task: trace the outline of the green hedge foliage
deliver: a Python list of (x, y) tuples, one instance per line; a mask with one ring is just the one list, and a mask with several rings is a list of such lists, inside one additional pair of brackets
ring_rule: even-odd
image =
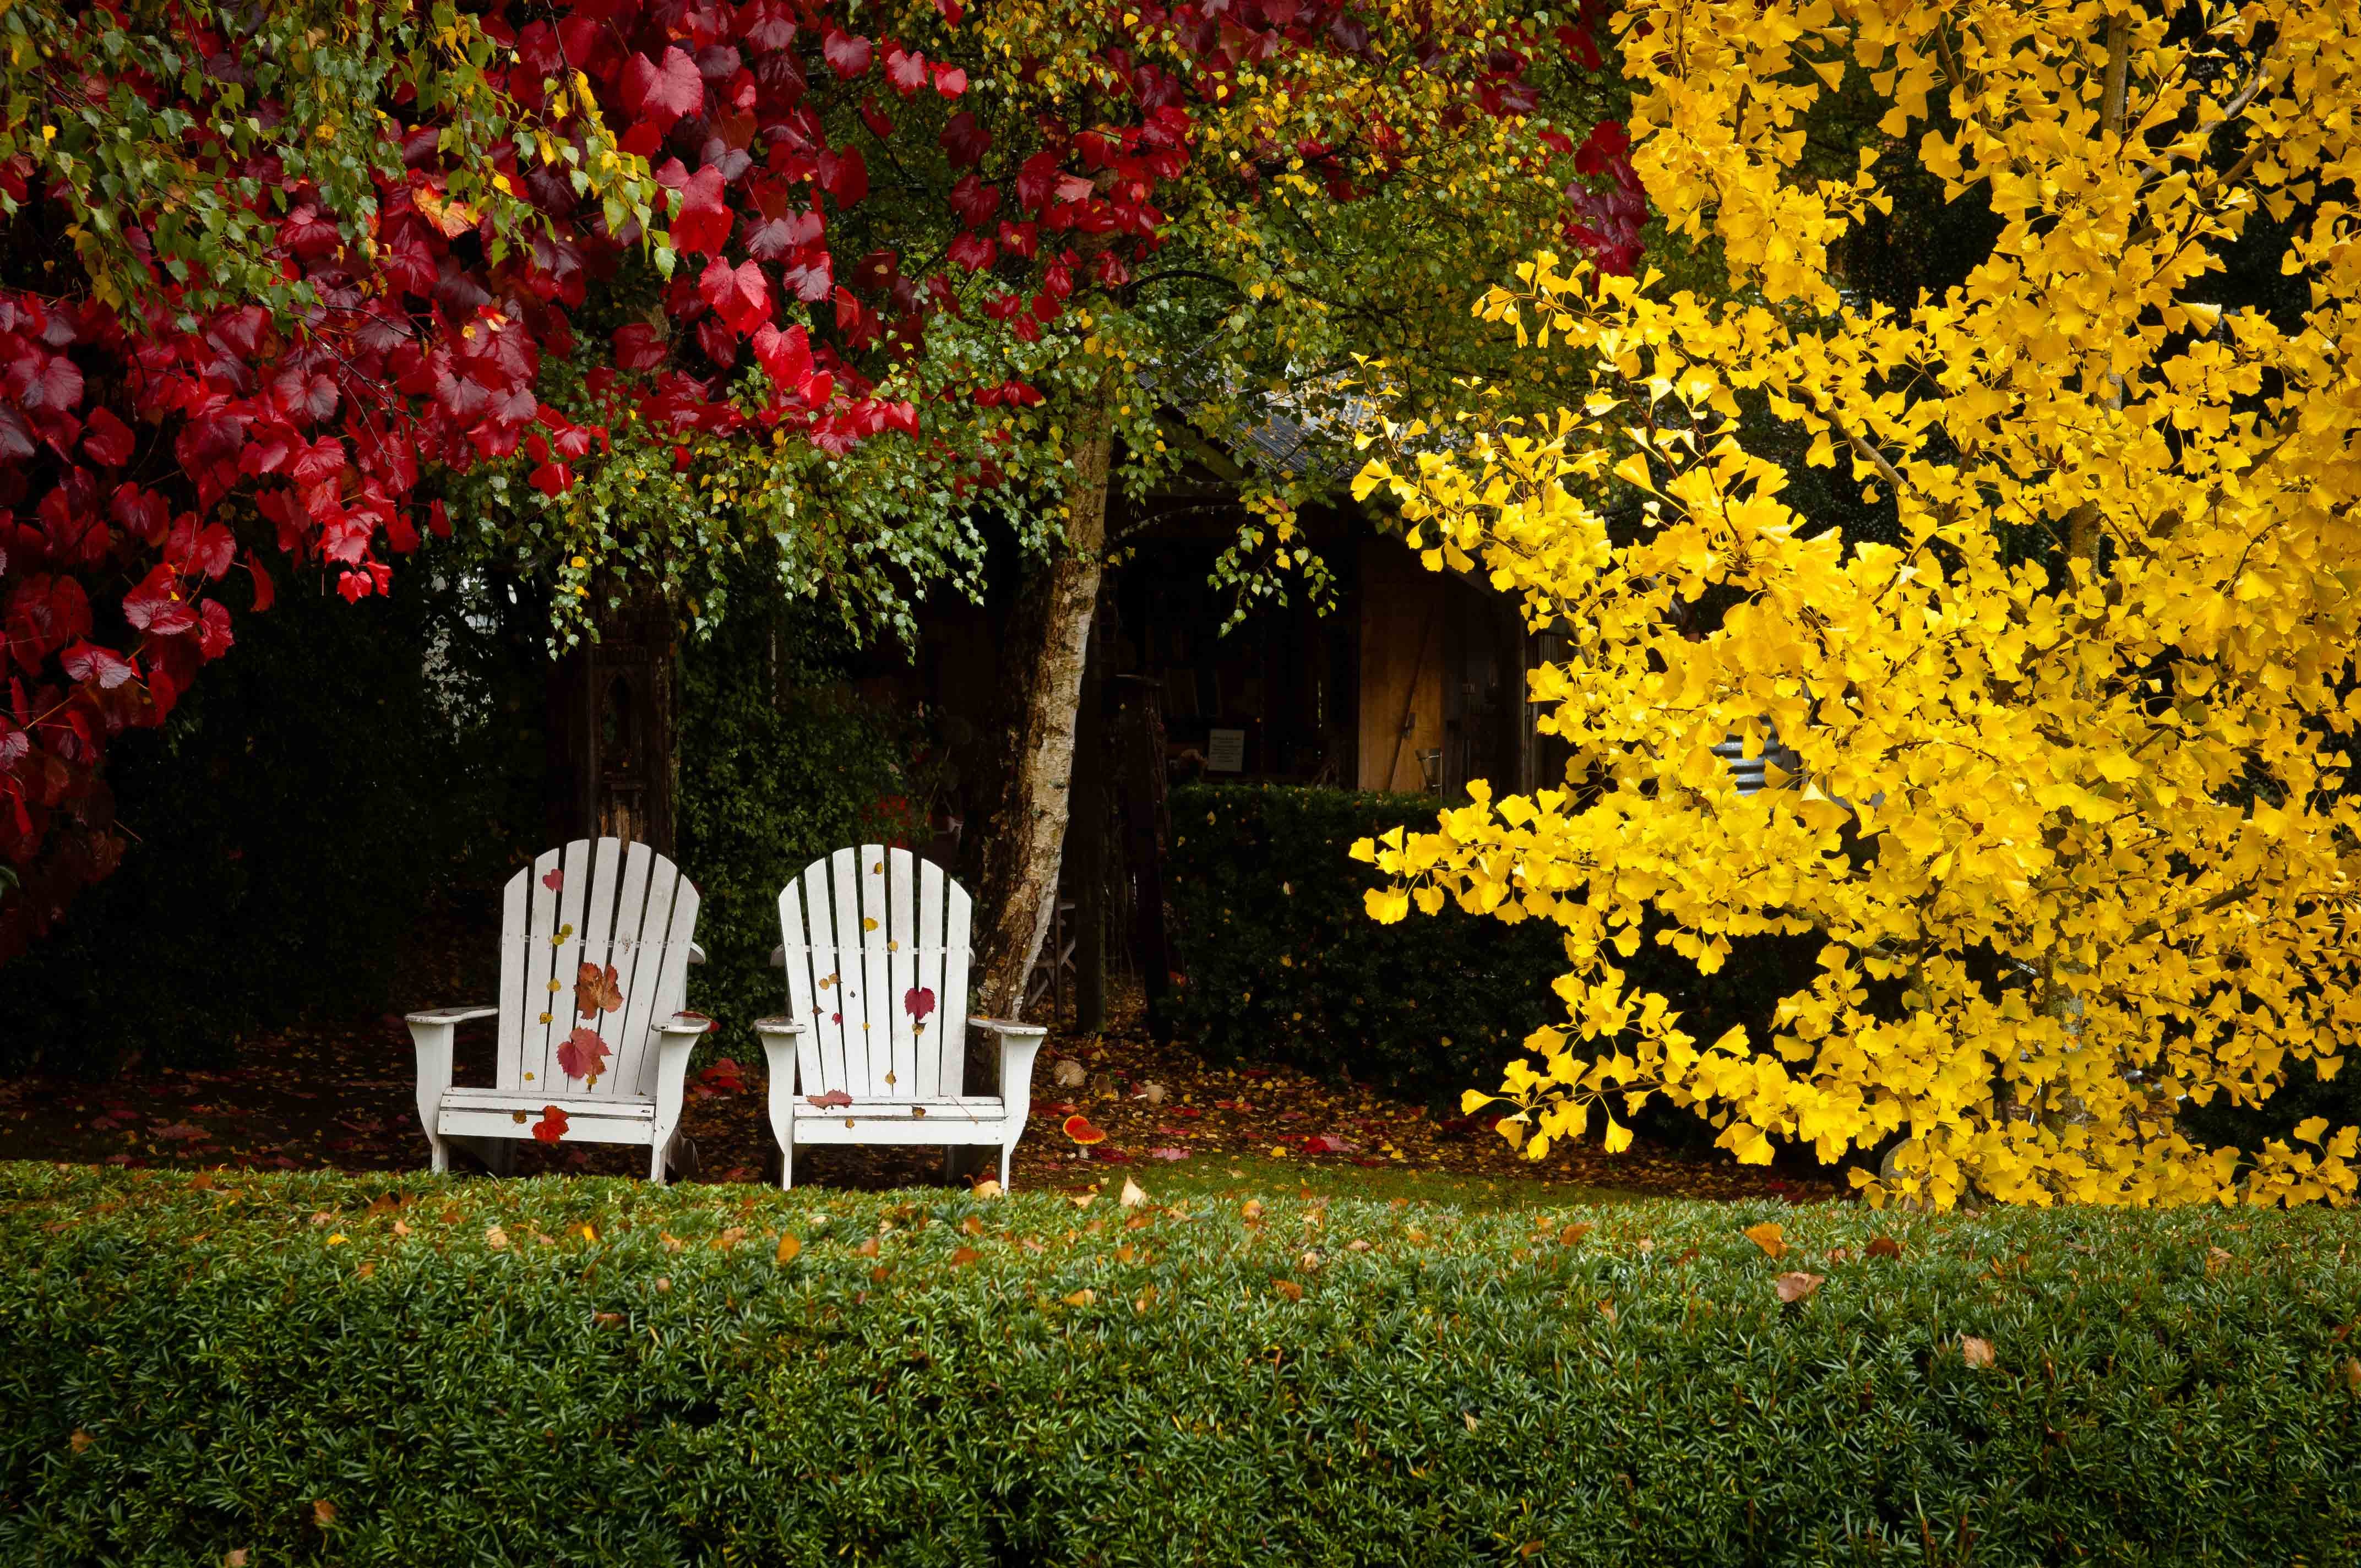
[(751, 1022), (785, 1010), (784, 975), (767, 961), (780, 939), (777, 902), (780, 889), (815, 860), (842, 847), (906, 832), (907, 764), (911, 739), (897, 721), (875, 708), (836, 696), (836, 674), (816, 640), (789, 630), (757, 602), (683, 649), (678, 751), (678, 861), (701, 893), (697, 936), (708, 959), (689, 976), (689, 1004), (724, 1025), (705, 1048), (708, 1054), (760, 1055)]
[[(1400, 827), (1433, 828), (1438, 804), (1432, 797), (1297, 787), (1198, 784), (1173, 791), (1170, 892), (1185, 981), (1170, 1001), (1171, 1028), (1212, 1056), (1283, 1062), (1453, 1105), (1465, 1088), (1497, 1089), (1501, 1068), (1533, 1028), (1565, 1017), (1550, 983), (1566, 966), (1558, 928), (1538, 921), (1511, 926), (1447, 905), (1441, 915), (1381, 927), (1367, 915), (1363, 897), (1377, 873), (1347, 856), (1352, 842)], [(1761, 1035), (1780, 995), (1809, 983), (1817, 941), (1773, 938), (1741, 940), (1721, 971), (1704, 977), (1671, 949), (1648, 943), (1628, 966), (1635, 982), (1668, 993), (1691, 1033), (1708, 1040), (1741, 1022)], [(1651, 1132), (1688, 1132), (1703, 1124), (1679, 1113), (1651, 1121)]]
[[(884, 1195), (654, 1187), (620, 1180), (477, 1180), (95, 1172), (0, 1166), (0, 1552), (22, 1563), (478, 1563), (1349, 1564), (2349, 1563), (2361, 1559), (2361, 1250), (2347, 1215), (2012, 1212), (1935, 1221), (1844, 1208), (1663, 1204), (1547, 1214), (1213, 1198), (1167, 1210), (939, 1190)], [(1741, 1233), (1764, 1221), (1783, 1226), (1781, 1258)], [(1783, 1302), (1785, 1272), (1820, 1277), (1813, 1293)]]
[(49, 934), (0, 969), (0, 1072), (34, 1068), (103, 1075), (137, 1051), (149, 1066), (221, 1058), (242, 1036), (321, 1011), (343, 1017), (421, 1005), (395, 990), (396, 958), (432, 896), (448, 886), (496, 882), (540, 837), (541, 695), (537, 635), (523, 652), (494, 630), (490, 591), (478, 578), (463, 587), (423, 566), (405, 572), (398, 593), (347, 604), (322, 575), (295, 573), (267, 613), (239, 616), (235, 648), (196, 682), (161, 730), (127, 732), (111, 743), (107, 779), (130, 847), (115, 873), (79, 894)]

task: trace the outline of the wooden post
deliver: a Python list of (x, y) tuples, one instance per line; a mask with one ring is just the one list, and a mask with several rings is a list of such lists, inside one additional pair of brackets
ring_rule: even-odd
[(1163, 850), (1168, 839), (1165, 742), (1161, 708), (1163, 687), (1159, 681), (1137, 675), (1124, 675), (1115, 683), (1121, 697), (1112, 750), (1124, 825), (1124, 865), (1134, 893), (1134, 928), (1131, 936), (1151, 1026), (1161, 1038), (1169, 1037), (1169, 1010), (1161, 1003), (1170, 987), (1170, 964), (1161, 881)]
[(552, 825), (557, 841), (609, 836), (645, 843), (666, 856), (675, 851), (675, 803), (676, 792), (675, 642), (671, 609), (661, 595), (641, 590), (597, 618), (597, 640), (563, 657), (551, 678)]
[(1071, 859), (1075, 894), (1075, 954), (1076, 1029), (1092, 1035), (1103, 1031), (1106, 1021), (1106, 772), (1104, 755), (1108, 733), (1104, 700), (1107, 639), (1104, 633), (1104, 592), (1101, 592), (1101, 611), (1093, 620), (1087, 647), (1078, 712), (1067, 852)]

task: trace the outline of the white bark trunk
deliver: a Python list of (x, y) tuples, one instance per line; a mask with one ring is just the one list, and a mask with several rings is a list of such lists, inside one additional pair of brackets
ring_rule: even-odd
[(1005, 644), (1003, 670), (1013, 693), (1003, 739), (1011, 762), (1001, 798), (985, 824), (982, 877), (975, 895), (978, 1010), (986, 1016), (1015, 1020), (1022, 1009), (1026, 980), (1050, 924), (1070, 810), (1070, 784), (1088, 638), (1103, 576), (1106, 505), (1113, 440), (1107, 408), (1087, 403), (1078, 411), (1068, 501), (1066, 549), (1028, 580)]

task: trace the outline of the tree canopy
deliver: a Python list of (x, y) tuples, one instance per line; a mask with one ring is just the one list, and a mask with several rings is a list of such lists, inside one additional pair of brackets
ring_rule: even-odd
[[(1180, 400), (1214, 426), (1268, 417), (1248, 392), (1334, 378), (1335, 303), (1310, 285), (1361, 276), (1386, 231), (1365, 225), (1319, 270), (1289, 238), (1374, 192), (1402, 213), (1442, 193), (1455, 202), (1422, 233), (1504, 235), (1569, 201), (1606, 253), (1631, 243), (1631, 195), (1614, 137), (1582, 142), (1543, 108), (1598, 100), (1589, 33), (1476, 0), (1429, 7), (1278, 0), (1081, 13), (1056, 5), (847, 6), (806, 0), (583, 0), (566, 5), (109, 4), (0, 11), (0, 205), (7, 243), (0, 252), (0, 609), (10, 678), (0, 723), (0, 859), (22, 885), (0, 891), (0, 951), (21, 942), (118, 856), (102, 772), (109, 735), (161, 722), (200, 667), (233, 645), (235, 577), (266, 607), (275, 565), (317, 565), (351, 598), (389, 590), (395, 559), (456, 527), (480, 554), (551, 579), (568, 636), (627, 578), (660, 581), (692, 620), (718, 611), (729, 556), (771, 551), (782, 586), (857, 616), (902, 614), (914, 586), (971, 568), (978, 495), (1038, 537), (1060, 523), (1075, 424), (1060, 398), (1072, 387), (1146, 468), (1174, 459), (1158, 417)], [(1170, 350), (1213, 320), (1254, 345), (1181, 367)], [(1159, 292), (1148, 269), (1188, 219), (1192, 259)]]

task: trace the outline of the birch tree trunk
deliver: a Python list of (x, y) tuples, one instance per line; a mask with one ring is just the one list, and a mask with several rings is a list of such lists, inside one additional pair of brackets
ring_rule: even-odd
[(1003, 755), (1010, 759), (998, 800), (984, 824), (982, 875), (975, 892), (976, 1011), (986, 1016), (1015, 1020), (1023, 1006), (1025, 982), (1051, 919), (1068, 820), (1075, 739), (1090, 627), (1095, 615), (1104, 566), (1106, 510), (1113, 438), (1104, 390), (1078, 408), (1071, 448), (1073, 471), (1067, 488), (1066, 547), (1027, 579), (1001, 652), (1009, 700), (1001, 734)]

